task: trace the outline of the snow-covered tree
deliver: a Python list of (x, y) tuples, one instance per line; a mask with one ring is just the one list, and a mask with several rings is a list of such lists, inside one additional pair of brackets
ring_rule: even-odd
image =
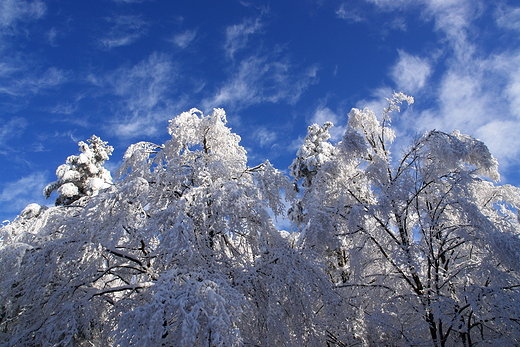
[(209, 116), (193, 108), (171, 120), (168, 129), (172, 138), (162, 145), (142, 142), (129, 147), (115, 183), (96, 195), (87, 195), (72, 205), (47, 208), (29, 205), (14, 222), (2, 228), (3, 240), (0, 265), (4, 288), (0, 296), (0, 345), (17, 346), (73, 345), (158, 346), (324, 345), (328, 314), (339, 306), (330, 304), (340, 299), (331, 290), (318, 262), (289, 246), (289, 242), (273, 225), (267, 207), (279, 216), (285, 210), (279, 189), (290, 191), (292, 185), (288, 178), (267, 162), (252, 168), (246, 166), (246, 152), (239, 144), (240, 138), (227, 128), (224, 110), (217, 109)]
[(68, 157), (65, 164), (59, 166), (56, 171), (57, 180), (49, 184), (44, 188), (43, 193), (48, 199), (51, 196), (52, 192), (57, 191), (59, 195), (56, 201), (56, 205), (69, 205), (84, 196), (91, 196), (96, 194), (100, 190), (106, 188), (112, 183), (111, 173), (102, 166), (113, 152), (113, 147), (108, 145), (97, 136), (93, 135), (86, 141), (90, 144), (80, 141), (78, 144), (81, 154), (77, 156), (73, 155)]
[[(379, 120), (371, 110), (352, 109), (342, 142), (326, 152), (334, 154), (318, 160), (320, 153), (312, 154), (317, 159), (310, 160), (299, 155), (292, 168), (308, 167), (311, 161), (314, 170), (292, 170), (296, 180), (303, 179), (304, 192), (293, 211), (300, 226), (302, 247), (316, 250), (328, 261), (331, 280), (356, 309), (351, 314), (355, 334), (335, 335), (334, 339), (351, 343), (361, 342), (365, 345), (432, 345), (436, 346), (515, 345), (520, 342), (520, 288), (519, 265), (520, 230), (516, 212), (520, 205), (520, 189), (510, 186), (495, 186), (492, 181), (498, 180), (497, 162), (482, 142), (456, 131), (450, 134), (433, 130), (420, 137), (396, 160), (390, 156), (390, 147), (394, 134), (390, 126), (390, 113), (398, 109), (402, 101), (413, 102), (410, 97), (396, 92)], [(317, 126), (312, 126), (304, 146), (315, 138)], [(323, 134), (331, 126), (327, 123), (321, 130)], [(316, 148), (331, 148), (321, 144)]]
[[(245, 149), (239, 145), (240, 137), (227, 128), (225, 111), (217, 109), (207, 116), (195, 108), (172, 119), (168, 127), (170, 139), (163, 144), (140, 142), (129, 146), (113, 183), (102, 165), (113, 149), (95, 136), (80, 145), (81, 155), (71, 157), (57, 170), (58, 180), (46, 187), (47, 196), (56, 189), (60, 195), (55, 208), (29, 204), (14, 221), (0, 230), (0, 346), (436, 346), (516, 345), (520, 344), (520, 230), (517, 213), (520, 206), (520, 189), (498, 184), (497, 163), (483, 143), (459, 132), (431, 131), (416, 139), (400, 156), (392, 158), (390, 150), (394, 136), (389, 115), (403, 103), (414, 100), (397, 92), (379, 119), (371, 110), (352, 109), (342, 141), (333, 145), (328, 132), (333, 124), (312, 125), (290, 168), (294, 181), (267, 162), (249, 168)], [(296, 233), (277, 230), (271, 216), (284, 219), (285, 214), (295, 223)]]

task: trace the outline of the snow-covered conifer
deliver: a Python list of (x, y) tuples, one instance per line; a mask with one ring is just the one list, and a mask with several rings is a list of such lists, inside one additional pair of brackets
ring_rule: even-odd
[(79, 155), (72, 155), (68, 157), (65, 164), (59, 166), (56, 171), (57, 180), (49, 184), (44, 188), (43, 193), (48, 199), (55, 190), (59, 195), (56, 200), (56, 205), (68, 205), (82, 197), (95, 195), (100, 190), (108, 187), (112, 180), (110, 172), (102, 166), (113, 152), (113, 147), (108, 145), (97, 136), (93, 135), (87, 140), (88, 144), (82, 141), (78, 143), (79, 148), (81, 152)]

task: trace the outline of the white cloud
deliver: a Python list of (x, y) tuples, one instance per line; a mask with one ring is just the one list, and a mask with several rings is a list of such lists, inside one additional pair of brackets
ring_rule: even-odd
[(107, 79), (113, 88), (114, 93), (125, 98), (128, 104), (131, 109), (144, 107), (145, 108), (151, 108), (157, 105), (161, 101), (162, 97), (173, 81), (171, 80), (172, 76), (175, 72), (172, 62), (169, 56), (165, 54), (153, 53), (147, 59), (142, 61), (131, 68), (120, 68), (113, 72)]
[(18, 117), (12, 119), (8, 121), (4, 121), (0, 126), (0, 154), (7, 154), (7, 150), (9, 149), (8, 142), (9, 140), (17, 137), (21, 135), (27, 126), (27, 121), (23, 118)]
[(513, 30), (520, 31), (520, 7), (516, 7), (501, 5), (495, 13), (496, 22), (501, 27)]
[(329, 121), (333, 123), (335, 126), (329, 129), (329, 133), (331, 136), (331, 141), (336, 142), (340, 141), (345, 131), (346, 125), (346, 121), (329, 108), (322, 104), (317, 107), (313, 115), (310, 123), (312, 124), (314, 123), (322, 126), (325, 122)]
[(158, 130), (158, 124), (172, 117), (170, 101), (169, 97), (177, 77), (177, 71), (169, 55), (157, 53), (153, 53), (146, 59), (131, 67), (120, 68), (104, 76), (89, 76), (90, 82), (100, 87), (101, 92), (107, 91), (120, 97), (119, 102), (114, 104), (114, 116), (109, 126), (116, 135), (125, 138), (130, 138), (142, 135), (154, 135)]
[(48, 40), (49, 44), (53, 47), (58, 47), (56, 40), (59, 35), (58, 30), (54, 27), (50, 29), (47, 35)]
[(107, 18), (107, 21), (114, 24), (105, 37), (101, 38), (101, 42), (104, 47), (110, 48), (129, 45), (136, 41), (147, 33), (147, 28), (149, 24), (143, 20), (142, 20), (140, 16), (130, 15), (122, 15), (124, 16), (119, 16)]
[(230, 77), (219, 89), (215, 95), (207, 99), (202, 101), (203, 109), (208, 110), (214, 107), (228, 107), (237, 108), (244, 107), (262, 102), (268, 102), (275, 103), (283, 100), (291, 104), (297, 101), (309, 85), (316, 81), (317, 67), (312, 67), (303, 73), (299, 73), (295, 72), (293, 67), (287, 59), (277, 59), (273, 56), (261, 55), (255, 55), (247, 58), (241, 61), (238, 66), (232, 73)]
[(426, 126), (450, 132), (456, 129), (480, 139), (488, 146), (504, 170), (511, 166), (519, 163), (520, 153), (520, 144), (518, 133), (520, 126), (520, 69), (512, 63), (520, 59), (513, 59), (510, 64), (503, 65), (497, 64), (497, 60), (504, 60), (510, 58), (509, 53), (484, 60), (475, 59), (462, 62), (453, 63), (445, 74), (437, 90), (439, 109), (431, 110), (423, 116), (419, 117), (416, 124), (421, 124), (422, 129)]
[(15, 25), (17, 21), (25, 21), (29, 20), (38, 19), (44, 16), (46, 11), (46, 5), (41, 1), (37, 0), (33, 1), (15, 0), (2, 0), (0, 3), (0, 26), (5, 28), (11, 26)]
[(300, 136), (296, 139), (293, 139), (289, 145), (287, 147), (287, 152), (292, 154), (296, 154), (297, 152), (303, 144), (304, 142), (304, 136)]
[(337, 17), (352, 22), (362, 22), (366, 20), (366, 19), (362, 11), (354, 7), (353, 7), (351, 3), (342, 3), (336, 12)]
[(4, 60), (3, 62), (0, 62), (0, 78), (3, 78), (8, 77), (22, 68), (14, 65), (12, 61), (8, 61)]
[(35, 93), (41, 89), (45, 89), (52, 88), (58, 86), (67, 82), (71, 79), (71, 75), (68, 71), (60, 69), (53, 67), (49, 67), (43, 74), (40, 78), (31, 82), (33, 86), (33, 92)]
[(475, 136), (483, 141), (488, 147), (493, 155), (497, 157), (501, 166), (508, 167), (515, 162), (518, 163), (518, 159), (520, 152), (520, 136), (518, 136), (520, 125), (520, 121), (510, 120), (489, 120), (491, 121), (478, 128), (475, 132)]
[(476, 137), (486, 143), (501, 165), (504, 170), (518, 162), (520, 155), (520, 145), (518, 133), (520, 126), (520, 50), (513, 52), (496, 53), (484, 58), (478, 58), (475, 54), (464, 60), (455, 59), (449, 60), (448, 68), (436, 89), (438, 106), (438, 110), (431, 110), (417, 119), (417, 124), (423, 128), (427, 126), (450, 132), (456, 129)]
[(226, 41), (224, 45), (224, 49), (228, 58), (233, 59), (236, 52), (246, 47), (249, 39), (249, 36), (256, 33), (261, 30), (262, 26), (259, 18), (255, 19), (246, 18), (239, 24), (234, 25), (227, 27), (226, 32)]
[(70, 72), (53, 67), (46, 69), (40, 76), (36, 76), (37, 72), (27, 70), (29, 69), (20, 58), (19, 61), (13, 61), (5, 62), (0, 64), (0, 94), (5, 94), (16, 97), (21, 97), (30, 93), (37, 94), (43, 90), (55, 88), (71, 80), (72, 77)]
[(409, 6), (413, 3), (412, 2), (408, 0), (366, 0), (367, 2), (372, 3), (382, 9), (387, 10), (392, 10), (399, 9), (404, 7)]
[[(70, 102), (58, 102), (54, 107), (50, 107), (49, 111), (54, 114), (69, 115), (74, 114), (78, 110), (80, 105), (80, 101), (86, 97), (86, 93), (80, 93), (74, 97), (74, 100)], [(86, 127), (88, 123), (86, 118), (81, 117), (69, 117), (71, 118), (63, 117), (59, 117), (56, 121), (63, 121), (68, 122), (82, 126)]]
[[(484, 53), (488, 50), (469, 33), (478, 33), (485, 29), (477, 26), (476, 20), (487, 11), (495, 14), (495, 19), (498, 26), (509, 30), (518, 30), (520, 26), (520, 9), (516, 7), (508, 7), (494, 3), (486, 3), (480, 0), (420, 0), (416, 2), (388, 0), (365, 0), (374, 4), (384, 11), (403, 10), (420, 10), (422, 20), (432, 20), (439, 35), (439, 47), (443, 48), (442, 52), (429, 52), (426, 58), (411, 55), (400, 51), (398, 62), (392, 67), (390, 74), (399, 90), (416, 95), (423, 88), (428, 87), (428, 95), (421, 93), (417, 99), (419, 108), (423, 97), (426, 104), (437, 103), (425, 109), (418, 109), (395, 117), (399, 133), (409, 136), (431, 129), (437, 129), (450, 132), (456, 129), (478, 138), (486, 143), (499, 162), (503, 170), (513, 165), (518, 165), (520, 156), (520, 138), (517, 133), (520, 128), (520, 50), (514, 43), (502, 52), (495, 50), (492, 54)], [(362, 101), (358, 106), (375, 108), (379, 114), (384, 98), (389, 96), (391, 92), (387, 86), (376, 89), (373, 102)], [(432, 62), (441, 57), (443, 58), (444, 72), (438, 67), (439, 79), (432, 80)]]
[(407, 30), (407, 26), (404, 18), (400, 17), (396, 17), (389, 23), (389, 27), (392, 29), (396, 30), (400, 30), (404, 32)]
[(148, 0), (113, 0), (114, 2), (123, 3), (141, 3), (146, 1)]
[(412, 55), (400, 50), (399, 53), (399, 60), (394, 66), (391, 71), (391, 76), (396, 84), (398, 90), (405, 93), (414, 94), (423, 88), (432, 72), (431, 66), (427, 59)]
[(276, 140), (278, 136), (277, 136), (276, 132), (268, 130), (268, 129), (262, 126), (261, 126), (257, 128), (256, 129), (253, 135), (253, 136), (258, 143), (261, 147), (265, 147), (273, 144)]
[(182, 49), (186, 48), (195, 38), (197, 33), (197, 30), (187, 30), (184, 32), (176, 35), (172, 38), (171, 42), (172, 42)]
[(511, 101), (510, 108), (512, 115), (516, 116), (516, 117), (520, 118), (520, 72), (518, 72), (512, 76), (512, 80), (509, 85), (506, 92)]
[(381, 115), (384, 109), (384, 108), (388, 107), (388, 102), (386, 98), (392, 97), (393, 91), (390, 87), (380, 87), (372, 91), (371, 99), (363, 99), (355, 103), (355, 107), (361, 109), (368, 108), (375, 112), (376, 115)]
[(405, 0), (364, 0), (373, 4), (383, 11), (410, 10), (419, 9), (423, 19), (434, 21), (436, 30), (445, 34), (451, 44), (452, 48), (455, 49), (457, 54), (464, 54), (467, 48), (467, 29), (480, 14), (484, 5), (483, 0), (419, 0), (415, 1)]
[(240, 3), (244, 6), (248, 7), (252, 7), (258, 10), (262, 13), (268, 13), (269, 11), (269, 3), (264, 0), (240, 0)]
[(142, 113), (134, 113), (129, 116), (129, 119), (119, 120), (116, 121), (112, 129), (114, 129), (117, 135), (123, 138), (130, 138), (135, 137), (139, 135), (144, 135), (151, 136), (157, 134), (159, 130), (156, 124), (158, 120), (153, 119), (153, 115)]
[(436, 29), (445, 34), (451, 44), (452, 49), (454, 49), (455, 54), (459, 56), (459, 59), (468, 59), (473, 52), (473, 46), (467, 42), (467, 31), (474, 20), (478, 17), (481, 6), (481, 2), (478, 0), (467, 1), (469, 0), (430, 0), (425, 2), (426, 8), (424, 12), (427, 16), (431, 16), (434, 20)]
[(42, 192), (43, 189), (48, 182), (47, 182), (45, 174), (40, 172), (36, 172), (31, 174), (16, 181), (4, 184), (0, 193), (0, 203), (1, 209), (4, 214), (11, 213), (18, 213), (30, 203), (37, 203), (44, 204), (45, 202)]
[[(379, 28), (382, 37), (387, 37), (390, 30), (395, 30), (406, 31), (407, 28), (405, 20), (402, 16), (393, 14), (392, 16), (387, 16), (383, 17), (383, 22), (381, 22), (381, 17), (374, 17), (374, 8), (378, 8), (384, 11), (391, 11), (405, 7), (405, 5), (409, 5), (411, 3), (405, 1), (403, 2), (396, 0), (387, 1), (367, 0), (352, 0), (341, 3), (335, 12), (337, 17), (351, 23), (359, 23), (370, 24), (372, 28)], [(374, 6), (367, 5), (367, 2), (373, 4)], [(374, 20), (375, 18), (378, 24), (375, 24)]]
[(69, 115), (75, 113), (78, 108), (78, 104), (76, 103), (72, 104), (68, 103), (63, 103), (57, 105), (50, 110), (51, 113), (58, 114), (62, 114)]
[(26, 37), (32, 34), (27, 27), (21, 27), (28, 22), (43, 18), (48, 8), (42, 0), (0, 0), (0, 97), (9, 96), (9, 102), (4, 102), (0, 107), (4, 110), (13, 112), (27, 105), (27, 99), (23, 98), (31, 94), (38, 94), (44, 90), (55, 88), (71, 79), (70, 72), (54, 67), (44, 68), (40, 61), (36, 61), (36, 57), (23, 53), (18, 38)]
[(471, 74), (464, 70), (460, 71), (452, 69), (445, 74), (440, 86), (439, 93), (439, 102), (441, 106), (441, 123), (436, 127), (446, 131), (457, 129), (463, 131), (473, 131), (488, 121), (487, 116), (491, 102), (490, 97), (482, 88), (483, 77), (478, 74)]

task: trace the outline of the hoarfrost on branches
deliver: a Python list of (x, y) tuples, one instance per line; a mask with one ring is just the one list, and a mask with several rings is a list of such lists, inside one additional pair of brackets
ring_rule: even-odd
[[(330, 143), (331, 122), (311, 126), (290, 168), (292, 180), (268, 161), (248, 168), (246, 151), (227, 124), (225, 111), (217, 108), (207, 115), (196, 109), (182, 113), (168, 122), (169, 139), (163, 144), (140, 142), (129, 146), (113, 183), (103, 164), (112, 153), (112, 147), (95, 136), (80, 144), (80, 155), (70, 157), (56, 171), (58, 180), (45, 187), (47, 197), (55, 190), (59, 194), (55, 208), (29, 204), (14, 221), (0, 228), (0, 346), (157, 346), (161, 345), (196, 346), (445, 346), (516, 345), (520, 343), (520, 228), (518, 218), (520, 191), (516, 186), (498, 185), (498, 163), (482, 142), (459, 132), (448, 133), (432, 130), (416, 138), (407, 149), (390, 157), (394, 135), (390, 117), (413, 98), (396, 92), (379, 118), (369, 109), (352, 109), (342, 141)], [(292, 233), (277, 230), (271, 218), (289, 218), (293, 223)]]
[(81, 152), (79, 156), (73, 155), (68, 157), (65, 164), (60, 165), (55, 172), (58, 180), (49, 184), (44, 188), (43, 193), (48, 199), (53, 191), (57, 191), (59, 195), (56, 201), (56, 205), (69, 205), (84, 196), (89, 196), (96, 195), (99, 190), (106, 188), (112, 183), (111, 173), (102, 166), (113, 152), (113, 147), (108, 145), (97, 136), (93, 135), (87, 141), (88, 145), (81, 140), (78, 144)]
[(333, 126), (333, 122), (327, 122), (321, 127), (317, 124), (308, 127), (308, 133), (304, 140), (304, 144), (300, 148), (297, 153), (297, 158), (294, 159), (290, 167), (291, 175), (297, 180), (303, 179), (302, 185), (305, 187), (310, 186), (313, 177), (319, 169), (319, 167), (329, 160), (333, 154), (334, 148), (327, 140), (331, 138), (328, 129)]
[[(58, 170), (59, 182), (48, 187), (59, 189), (63, 202), (70, 205), (44, 209), (31, 205), (12, 223), (2, 228), (2, 252), (15, 260), (0, 265), (7, 281), (1, 298), (0, 336), (5, 345), (27, 346), (46, 345), (134, 345), (237, 346), (251, 344), (319, 345), (325, 335), (325, 325), (316, 321), (315, 317), (326, 315), (330, 310), (321, 306), (334, 295), (318, 264), (303, 253), (293, 249), (272, 224), (269, 208), (277, 217), (284, 214), (284, 199), (292, 199), (292, 182), (268, 162), (248, 168), (246, 152), (239, 144), (240, 138), (227, 127), (224, 110), (217, 109), (208, 115), (193, 109), (171, 120), (168, 128), (171, 138), (160, 146), (144, 141), (131, 146), (125, 154), (116, 182), (94, 194), (84, 194), (83, 188), (97, 189), (103, 185), (91, 164), (103, 173), (100, 160), (91, 161), (94, 149), (81, 145), (82, 154), (73, 157)], [(75, 188), (82, 194), (81, 203), (69, 204), (77, 196)], [(76, 183), (77, 176), (80, 172), (81, 184)], [(285, 290), (291, 286), (294, 295)], [(293, 316), (303, 315), (296, 322)], [(282, 197), (283, 189), (289, 192)]]
[[(499, 179), (497, 162), (483, 143), (457, 131), (450, 134), (433, 130), (416, 139), (393, 166), (389, 149), (395, 135), (390, 128), (392, 111), (399, 111), (399, 103), (414, 100), (402, 94), (394, 94), (379, 120), (371, 110), (352, 109), (342, 142), (336, 145), (333, 156), (313, 174), (312, 182), (306, 186), (293, 211), (299, 211), (300, 241), (302, 247), (318, 251), (328, 264), (326, 271), (337, 288), (359, 310), (351, 310), (353, 335), (342, 332), (330, 335), (332, 340), (369, 345), (398, 345), (471, 346), (477, 344), (513, 345), (519, 343), (520, 331), (517, 318), (520, 313), (519, 301), (518, 251), (520, 229), (516, 216), (519, 206), (520, 189), (509, 186), (496, 186), (491, 182)], [(298, 173), (294, 171), (295, 179), (299, 179)]]

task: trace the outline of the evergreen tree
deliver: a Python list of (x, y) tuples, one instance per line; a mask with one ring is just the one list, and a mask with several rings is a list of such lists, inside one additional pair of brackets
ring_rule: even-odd
[(59, 195), (55, 203), (57, 205), (69, 205), (82, 197), (95, 195), (100, 190), (106, 188), (112, 183), (111, 173), (102, 166), (113, 152), (113, 147), (108, 145), (97, 136), (93, 135), (87, 141), (88, 145), (81, 140), (78, 145), (81, 152), (80, 156), (72, 155), (68, 157), (65, 164), (59, 166), (56, 171), (57, 180), (49, 184), (44, 188), (43, 193), (48, 199), (53, 192), (57, 191)]

